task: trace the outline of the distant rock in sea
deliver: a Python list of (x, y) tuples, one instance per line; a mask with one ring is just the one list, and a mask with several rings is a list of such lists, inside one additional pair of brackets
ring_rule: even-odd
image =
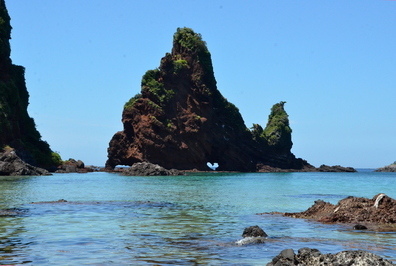
[(379, 172), (396, 172), (396, 162), (393, 163), (387, 166), (380, 168), (379, 168), (374, 171)]
[(210, 169), (206, 163), (218, 163), (217, 171), (241, 171), (245, 172), (268, 171), (274, 170), (279, 171), (291, 170), (298, 171), (313, 167), (304, 160), (296, 158), (291, 151), (292, 145), (291, 130), (287, 114), (284, 108), (285, 102), (279, 102), (272, 107), (266, 127), (254, 124), (251, 130), (247, 128), (237, 107), (222, 96), (217, 87), (210, 53), (200, 34), (196, 33), (191, 28), (178, 28), (173, 38), (173, 47), (171, 53), (167, 53), (161, 60), (159, 68), (147, 71), (143, 76), (141, 83), (141, 92), (132, 98), (125, 104), (122, 116), (123, 130), (115, 134), (109, 144), (106, 166), (110, 170), (119, 165), (132, 165), (139, 162), (147, 162), (159, 165), (167, 169), (192, 170), (206, 171)]

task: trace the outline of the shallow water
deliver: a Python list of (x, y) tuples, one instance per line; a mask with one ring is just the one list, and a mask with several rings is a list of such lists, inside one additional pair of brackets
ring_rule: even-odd
[[(347, 249), (362, 249), (370, 251), (396, 262), (396, 234), (392, 232), (353, 231), (348, 225), (326, 225), (307, 220), (287, 218), (274, 215), (256, 215), (260, 213), (273, 211), (286, 212), (303, 211), (312, 205), (315, 200), (320, 199), (334, 203), (349, 195), (372, 197), (380, 192), (396, 199), (396, 173), (377, 173), (366, 171), (356, 173), (265, 173), (231, 174), (217, 173), (170, 177), (128, 177), (110, 173), (62, 174), (40, 177), (0, 177), (0, 209), (9, 209), (12, 216), (0, 217), (0, 264), (65, 265), (168, 265), (172, 264), (183, 265), (208, 264), (213, 265), (264, 265), (285, 248), (297, 249), (304, 247), (318, 248), (323, 253), (332, 253)], [(268, 242), (259, 245), (237, 246), (232, 243), (240, 239), (244, 227), (258, 224), (269, 235)], [(65, 198), (65, 203), (44, 203)], [(36, 205), (30, 202), (44, 202)]]

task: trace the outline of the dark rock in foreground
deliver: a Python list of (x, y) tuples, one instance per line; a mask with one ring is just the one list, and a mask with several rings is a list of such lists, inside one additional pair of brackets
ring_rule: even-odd
[(3, 153), (0, 153), (0, 175), (3, 176), (12, 176), (35, 175), (49, 175), (49, 172), (46, 170), (41, 168), (35, 167), (31, 165), (26, 163), (20, 158), (16, 155), (15, 151), (7, 151)]
[(130, 167), (123, 170), (123, 175), (134, 176), (167, 176), (184, 175), (184, 172), (175, 169), (171, 169), (169, 170), (159, 165), (146, 162), (142, 162), (140, 163), (136, 163), (134, 164)]
[(339, 201), (337, 205), (336, 205), (320, 200), (315, 201), (314, 205), (305, 211), (298, 213), (284, 213), (285, 216), (296, 218), (314, 219), (320, 222), (329, 223), (350, 223), (368, 225), (396, 225), (396, 200), (389, 197), (382, 193), (375, 196), (371, 199), (359, 197), (348, 197)]
[(282, 251), (279, 255), (273, 258), (272, 262), (268, 263), (267, 266), (278, 266), (313, 265), (335, 265), (366, 266), (381, 266), (394, 265), (393, 263), (379, 256), (372, 253), (366, 251), (356, 250), (344, 251), (334, 254), (321, 254), (320, 250), (314, 249), (306, 248), (302, 248), (298, 250), (298, 254), (295, 254), (293, 249), (286, 249)]

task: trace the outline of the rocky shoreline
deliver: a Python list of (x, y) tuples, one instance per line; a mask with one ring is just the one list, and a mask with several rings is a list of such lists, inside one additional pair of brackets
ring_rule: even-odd
[(331, 224), (339, 223), (352, 225), (354, 229), (359, 230), (369, 229), (375, 231), (380, 231), (384, 230), (389, 231), (396, 231), (396, 200), (382, 193), (381, 193), (374, 196), (372, 199), (360, 197), (353, 197), (351, 196), (341, 200), (336, 205), (320, 200), (315, 201), (313, 205), (305, 211), (293, 213), (285, 213), (273, 212), (269, 214), (279, 214), (287, 217), (307, 219), (311, 219), (319, 222)]

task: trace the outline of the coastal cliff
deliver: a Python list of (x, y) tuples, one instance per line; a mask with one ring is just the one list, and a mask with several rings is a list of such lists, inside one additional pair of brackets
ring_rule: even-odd
[(29, 95), (26, 87), (24, 73), (24, 67), (12, 64), (10, 56), (11, 50), (10, 45), (11, 31), (10, 18), (4, 0), (0, 0), (0, 150), (5, 148), (10, 149), (11, 147), (22, 160), (32, 165), (50, 169), (56, 165), (55, 161), (57, 156), (53, 154), (47, 142), (41, 140), (41, 135), (36, 129), (34, 120), (29, 115), (27, 111), (29, 100)]
[(305, 161), (297, 158), (290, 152), (292, 145), (288, 116), (284, 109), (284, 102), (277, 103), (272, 107), (267, 126), (263, 129), (259, 124), (254, 124), (251, 130), (247, 128), (237, 107), (225, 99), (217, 88), (212, 65), (211, 55), (201, 36), (189, 28), (178, 28), (173, 38), (173, 47), (171, 53), (167, 53), (161, 60), (159, 68), (147, 71), (143, 76), (141, 84), (141, 92), (132, 98), (125, 104), (122, 116), (123, 130), (115, 134), (109, 144), (106, 167), (111, 169), (118, 165), (132, 165), (138, 162), (148, 162), (160, 165), (168, 169), (191, 170), (209, 170), (206, 162), (219, 163), (218, 171), (265, 171), (273, 169), (291, 169), (300, 170), (313, 167)]

